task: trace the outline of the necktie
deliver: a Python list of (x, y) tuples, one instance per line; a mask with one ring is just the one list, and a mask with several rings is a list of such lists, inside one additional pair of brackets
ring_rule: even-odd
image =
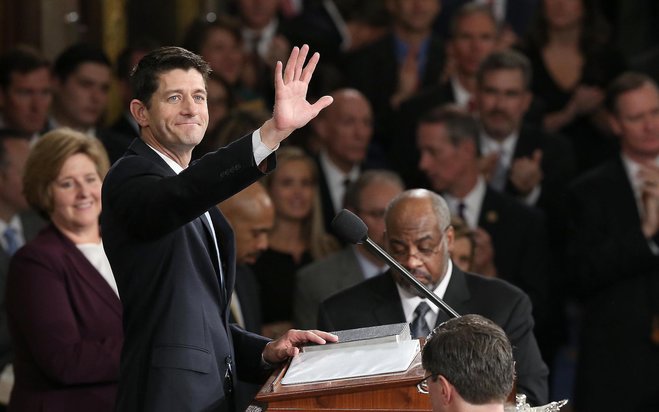
[(19, 243), (18, 234), (15, 229), (11, 227), (7, 227), (5, 231), (3, 232), (3, 236), (5, 240), (7, 245), (6, 250), (7, 254), (11, 256), (17, 251), (20, 246)]
[(460, 202), (458, 205), (458, 216), (466, 223), (465, 213), (466, 207), (465, 203), (461, 201)]
[(498, 158), (496, 168), (494, 172), (490, 181), (490, 186), (499, 192), (503, 192), (506, 184), (507, 178), (507, 169), (504, 163), (504, 158), (503, 160), (505, 154), (503, 150), (500, 150)]
[(430, 309), (429, 305), (423, 300), (416, 308), (414, 312), (414, 316), (413, 320), (410, 325), (411, 331), (413, 338), (427, 337), (430, 332), (430, 329), (425, 319), (425, 315)]

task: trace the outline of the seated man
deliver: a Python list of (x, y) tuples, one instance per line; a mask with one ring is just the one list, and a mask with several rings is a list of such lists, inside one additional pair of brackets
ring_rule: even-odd
[(423, 349), (422, 364), (428, 376), (424, 382), (430, 395), (433, 412), (456, 411), (504, 411), (504, 403), (512, 389), (515, 376), (512, 347), (504, 331), (490, 320), (478, 315), (466, 315), (443, 323), (432, 332)]
[[(450, 214), (447, 204), (441, 196), (424, 189), (404, 191), (390, 202), (385, 213), (385, 243), (387, 251), (419, 281), (441, 298), (460, 314), (479, 314), (492, 320), (505, 330), (513, 345), (517, 377), (517, 392), (526, 394), (530, 404), (546, 404), (548, 397), (547, 368), (541, 357), (533, 331), (534, 324), (529, 297), (518, 288), (499, 278), (489, 278), (461, 271), (450, 259), (449, 254), (454, 245), (454, 230), (450, 224)], [(446, 314), (433, 305), (426, 302), (411, 285), (396, 272), (390, 270), (336, 294), (324, 301), (319, 308), (318, 327), (324, 330), (339, 330), (404, 322), (410, 322), (414, 337), (426, 336), (433, 327), (448, 319)]]

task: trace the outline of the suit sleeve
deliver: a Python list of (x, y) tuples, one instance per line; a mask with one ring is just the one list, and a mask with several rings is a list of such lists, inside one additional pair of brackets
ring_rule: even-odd
[(11, 261), (7, 291), (7, 311), (14, 327), (13, 336), (17, 346), (24, 345), (42, 372), (55, 382), (66, 385), (117, 381), (119, 376), (119, 361), (122, 342), (121, 335), (94, 338), (82, 338), (76, 319), (76, 309), (72, 306), (62, 273), (66, 268), (52, 262), (47, 256), (36, 253), (34, 248), (27, 253), (17, 253)]
[(266, 380), (271, 370), (262, 360), (262, 355), (265, 345), (271, 340), (247, 331), (234, 324), (230, 324), (230, 329), (234, 345), (236, 358), (234, 365), (237, 365), (237, 373), (239, 378), (248, 382), (261, 384)]
[[(165, 177), (163, 166), (154, 162), (150, 162), (139, 156), (129, 156), (118, 161), (122, 168), (113, 168), (104, 183), (103, 197), (109, 209), (121, 222), (129, 222), (127, 229), (140, 238), (149, 238), (170, 232), (196, 218), (225, 199), (241, 190), (264, 175), (255, 164), (250, 134), (228, 146), (206, 155), (177, 175)], [(275, 154), (266, 159), (269, 172), (275, 165)]]
[(507, 322), (505, 329), (513, 347), (517, 375), (516, 386), (517, 392), (526, 394), (530, 405), (540, 405), (548, 403), (548, 369), (542, 359), (540, 351), (533, 332), (534, 323), (531, 311), (531, 303), (528, 297), (523, 293), (514, 305)]

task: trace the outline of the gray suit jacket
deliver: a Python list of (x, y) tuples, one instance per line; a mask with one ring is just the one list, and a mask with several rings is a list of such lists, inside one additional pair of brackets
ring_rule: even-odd
[[(0, 371), (9, 363), (11, 363), (13, 356), (13, 351), (11, 347), (11, 342), (7, 325), (6, 306), (6, 300), (5, 295), (7, 275), (10, 259), (11, 258), (4, 249), (0, 248)], [(38, 216), (34, 211), (28, 211), (20, 214), (20, 217), (23, 228), (23, 233), (26, 243), (35, 238), (40, 229), (44, 227), (45, 221)]]
[(345, 248), (322, 259), (309, 264), (298, 271), (297, 276), (294, 305), (295, 327), (302, 329), (312, 329), (317, 328), (317, 314), (320, 303), (327, 298), (335, 293), (359, 283), (365, 279), (356, 256), (357, 252), (352, 245)]

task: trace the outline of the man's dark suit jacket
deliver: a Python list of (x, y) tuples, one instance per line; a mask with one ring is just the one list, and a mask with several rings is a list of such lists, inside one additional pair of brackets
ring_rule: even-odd
[(621, 159), (615, 159), (581, 177), (570, 189), (570, 210), (569, 255), (577, 290), (583, 306), (575, 401), (580, 411), (659, 411), (659, 346), (650, 343), (651, 316), (659, 306), (659, 294), (656, 287), (659, 283), (659, 257), (653, 254), (641, 230), (641, 223), (634, 195)]
[[(248, 265), (237, 265), (236, 270), (235, 292), (238, 296), (241, 307), (242, 316), (245, 323), (245, 330), (255, 333), (260, 334), (262, 326), (261, 311), (259, 288), (258, 280), (252, 270)], [(233, 322), (235, 320), (229, 319)]]
[(122, 308), (118, 297), (101, 275), (73, 243), (51, 224), (43, 229), (35, 239), (24, 246), (12, 257), (7, 284), (7, 311), (15, 355), (14, 363), (15, 381), (9, 407), (9, 411), (84, 411), (109, 412), (114, 410), (123, 337), (122, 328)]
[[(531, 314), (531, 304), (528, 298), (522, 291), (502, 280), (463, 272), (454, 266), (449, 284), (443, 300), (460, 314), (479, 314), (492, 320), (505, 330), (512, 344), (516, 363), (517, 383), (517, 392), (526, 394), (531, 404), (537, 405), (547, 403), (548, 391), (547, 381), (548, 371), (541, 357), (533, 332), (533, 318)], [(319, 311), (319, 328), (332, 331), (404, 322), (406, 321), (399, 295), (391, 273), (387, 272), (365, 281), (330, 297), (321, 304)], [(449, 319), (447, 314), (440, 311), (437, 324)]]
[[(206, 155), (177, 175), (160, 156), (139, 139), (134, 140), (127, 155), (114, 164), (104, 181), (102, 223), (105, 248), (116, 278), (124, 308), (125, 343), (122, 358), (117, 411), (233, 411), (234, 407), (226, 378), (234, 368), (241, 380), (257, 381), (263, 377), (261, 353), (268, 340), (229, 324), (228, 300), (235, 283), (235, 246), (233, 230), (215, 205), (264, 175), (255, 164), (250, 134), (226, 147)], [(224, 289), (218, 278), (217, 252), (212, 245), (211, 231), (203, 214), (210, 212), (221, 255)], [(274, 167), (275, 159), (274, 154), (265, 160), (270, 168)], [(235, 384), (236, 397), (240, 398), (241, 384)]]
[(131, 116), (130, 113), (126, 113), (124, 112), (110, 128), (103, 132), (98, 136), (106, 149), (111, 163), (112, 164), (122, 157), (134, 139), (139, 137), (139, 132), (128, 119), (127, 116)]
[[(12, 361), (13, 355), (7, 322), (6, 309), (6, 302), (5, 304), (6, 295), (5, 291), (10, 260), (11, 258), (4, 249), (0, 248), (0, 371)], [(35, 238), (41, 228), (45, 226), (45, 221), (32, 211), (28, 211), (20, 214), (21, 223), (23, 228), (23, 235), (27, 243)]]
[(498, 276), (520, 288), (528, 294), (533, 304), (533, 312), (537, 331), (544, 332), (549, 311), (549, 268), (550, 260), (544, 216), (541, 212), (522, 204), (509, 195), (496, 192), (488, 186), (481, 207), (478, 225), (490, 235), (495, 254), (494, 259), (497, 270)]

